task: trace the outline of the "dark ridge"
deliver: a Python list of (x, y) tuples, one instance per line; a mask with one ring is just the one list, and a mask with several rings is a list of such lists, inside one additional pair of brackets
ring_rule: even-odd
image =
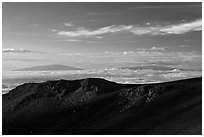
[(6, 94), (2, 95), (2, 113), (3, 127), (2, 131), (4, 135), (15, 134), (33, 134), (37, 135), (66, 134), (72, 135), (75, 134), (83, 134), (90, 135), (97, 134), (101, 135), (144, 134), (149, 134), (153, 135), (158, 134), (173, 134), (177, 135), (192, 134), (202, 134), (202, 78), (195, 78), (170, 82), (153, 84), (118, 84), (104, 79), (94, 78), (89, 78), (70, 81), (62, 79), (55, 81), (49, 81), (42, 83), (26, 83), (17, 87)]

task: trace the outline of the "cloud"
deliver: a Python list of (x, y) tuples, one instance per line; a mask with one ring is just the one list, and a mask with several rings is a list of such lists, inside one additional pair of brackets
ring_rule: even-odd
[(15, 61), (19, 62), (18, 61), (22, 62), (20, 61), (27, 62), (31, 62), (44, 61), (49, 61), (49, 59), (27, 59), (23, 58), (25, 59), (19, 59), (14, 58), (10, 59), (3, 59), (3, 61), (13, 61), (11, 62)]
[[(107, 56), (108, 55), (108, 56), (118, 56), (118, 57), (121, 57), (121, 56), (132, 56), (132, 55), (135, 55), (137, 53), (133, 51), (122, 51), (122, 52), (105, 51), (104, 54), (100, 54), (101, 55)], [(105, 54), (105, 55), (104, 54)]]
[(144, 9), (155, 9), (162, 8), (166, 8), (166, 6), (162, 6), (164, 5), (160, 6), (141, 6), (133, 7), (129, 8), (129, 10), (133, 10)]
[(49, 29), (53, 32), (58, 32), (58, 30), (54, 29)]
[(134, 54), (136, 53), (133, 51), (126, 51), (122, 52), (123, 55), (127, 55)]
[(184, 34), (190, 32), (197, 31), (201, 31), (202, 29), (202, 19), (198, 19), (190, 22), (183, 22), (179, 24), (163, 25), (159, 25), (153, 26), (149, 25), (151, 24), (143, 26), (133, 25), (112, 25), (94, 30), (89, 30), (82, 27), (76, 29), (72, 31), (62, 31), (58, 30), (57, 32), (55, 29), (54, 33), (55, 32), (59, 35), (61, 35), (71, 37), (88, 37), (93, 36), (98, 37), (101, 35), (111, 33), (116, 33), (126, 31), (130, 32), (135, 35), (170, 35), (175, 34), (173, 35)]
[(101, 39), (104, 37), (98, 36), (96, 36), (96, 38)]
[(150, 25), (149, 21), (148, 23), (147, 21), (146, 25)]
[(67, 39), (63, 41), (72, 42), (81, 42), (83, 40), (71, 39)]
[(79, 28), (75, 31), (60, 31), (56, 34), (68, 36), (71, 37), (86, 36), (96, 36), (104, 34), (118, 32), (128, 30), (129, 30), (133, 27), (130, 25), (131, 26), (119, 25), (120, 26), (114, 25), (110, 25), (112, 26), (109, 26), (97, 29), (98, 30), (92, 30), (94, 31), (87, 30), (83, 28)]
[(141, 27), (134, 27), (133, 29), (129, 30), (136, 35), (143, 35), (147, 34), (154, 35), (166, 35), (175, 34), (173, 35), (180, 34), (184, 34), (190, 32), (197, 31), (201, 31), (202, 29), (202, 19), (197, 19), (199, 20), (191, 21), (193, 22), (184, 23), (169, 25), (162, 26), (160, 25), (155, 26)]
[(99, 58), (97, 57), (101, 58), (100, 57), (106, 58), (113, 57), (119, 57), (132, 56), (136, 55), (136, 52), (132, 51), (124, 51), (118, 52), (108, 51), (104, 51), (106, 52), (98, 53), (60, 53), (56, 55), (60, 56), (64, 56), (77, 57), (77, 56), (80, 57), (78, 56), (83, 57), (81, 56), (85, 57), (92, 58)]
[(82, 53), (60, 53), (56, 55), (60, 56), (84, 56), (84, 54)]
[(137, 48), (138, 51), (142, 51), (147, 50), (146, 48)]
[(165, 50), (164, 47), (153, 47), (149, 50), (157, 50), (164, 51)]
[(5, 53), (18, 54), (46, 54), (44, 52), (34, 51), (22, 49), (17, 49), (9, 48), (5, 48), (7, 49), (3, 49), (2, 52)]
[(82, 55), (85, 59), (86, 57), (88, 58), (119, 58), (130, 57), (147, 56), (159, 56), (164, 54), (164, 52), (160, 52), (162, 48), (158, 50), (154, 49), (154, 47), (152, 48), (155, 50), (147, 50), (149, 49), (134, 51), (117, 51), (119, 52), (111, 51), (107, 51), (100, 53), (60, 53), (56, 55), (60, 56), (64, 56), (77, 57), (82, 57)]
[(148, 9), (165, 9), (163, 8), (171, 10), (178, 9), (191, 8), (192, 10), (194, 9), (201, 8), (202, 5), (199, 3), (191, 3), (193, 4), (188, 5), (190, 4), (181, 4), (183, 5), (175, 4), (161, 5), (155, 5), (143, 6), (139, 6), (128, 8), (128, 10), (133, 10)]
[(186, 52), (182, 51), (183, 52), (175, 51), (167, 52), (150, 50), (146, 49), (148, 50), (143, 50), (137, 51), (139, 50), (131, 51), (108, 51), (92, 53), (70, 53), (61, 53), (57, 55), (65, 57), (66, 56), (75, 60), (82, 63), (99, 63), (97, 64), (104, 63), (112, 63), (110, 64), (119, 63), (128, 63), (133, 62), (131, 63), (140, 62), (144, 62), (152, 64), (152, 63), (156, 64), (160, 62), (160, 65), (176, 65), (181, 66), (185, 64), (190, 67), (186, 67), (186, 68), (195, 67), (201, 68), (202, 60), (202, 54), (195, 51)]
[(68, 27), (73, 26), (72, 23), (64, 23), (64, 25)]
[(190, 47), (189, 45), (180, 45), (179, 47), (183, 48)]
[[(110, 62), (113, 61), (115, 59), (119, 60), (122, 59), (132, 60), (137, 62), (138, 61), (143, 61), (153, 63), (160, 61), (171, 62), (177, 63), (181, 63), (181, 64), (185, 62), (185, 63), (194, 62), (202, 62), (202, 55), (199, 53), (195, 51), (187, 52), (164, 52), (161, 50), (150, 50), (146, 49), (148, 50), (143, 50), (137, 51), (139, 50), (131, 51), (107, 51), (95, 53), (82, 53), (78, 52), (74, 53), (60, 53), (56, 55), (61, 56), (66, 56), (70, 57), (74, 59), (87, 60), (91, 61), (92, 59), (97, 62), (99, 62), (103, 60), (107, 60), (105, 61)], [(152, 49), (155, 49), (154, 46)], [(156, 49), (159, 49), (158, 46)]]
[(171, 25), (165, 28), (159, 30), (163, 33), (168, 34), (182, 34), (192, 31), (201, 31), (202, 29), (202, 19), (199, 19), (188, 23), (184, 23), (175, 25)]

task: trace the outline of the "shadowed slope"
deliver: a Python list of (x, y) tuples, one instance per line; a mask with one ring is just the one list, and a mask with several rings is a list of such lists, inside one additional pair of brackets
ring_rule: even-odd
[(202, 78), (197, 78), (157, 84), (119, 84), (102, 79), (92, 78), (87, 79), (70, 81), (65, 80), (53, 81), (49, 81), (42, 83), (30, 83), (24, 84), (12, 90), (7, 94), (3, 95), (3, 134), (201, 134), (202, 120)]

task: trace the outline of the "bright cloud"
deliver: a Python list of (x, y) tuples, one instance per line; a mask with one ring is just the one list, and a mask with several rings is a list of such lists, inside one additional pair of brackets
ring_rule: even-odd
[(160, 29), (161, 32), (167, 34), (182, 34), (192, 31), (201, 31), (202, 29), (202, 19), (199, 19), (188, 23), (184, 23), (180, 24), (167, 26), (165, 29), (165, 27), (162, 29)]
[(153, 47), (149, 50), (157, 50), (164, 51), (165, 50), (164, 47)]
[(113, 25), (101, 28), (94, 30), (89, 30), (82, 27), (77, 29), (73, 31), (57, 31), (56, 30), (57, 34), (66, 36), (71, 37), (90, 36), (97, 36), (110, 33), (114, 33), (118, 32), (127, 31), (132, 33), (135, 35), (148, 35), (146, 34), (153, 35), (161, 35), (180, 34), (184, 34), (188, 32), (199, 31), (203, 30), (202, 29), (202, 19), (198, 19), (193, 21), (184, 23), (168, 25), (163, 25), (150, 26), (150, 24), (147, 26), (129, 25)]
[(84, 29), (85, 28), (79, 28), (75, 31), (59, 31), (58, 33), (59, 35), (63, 35), (71, 37), (86, 36), (95, 36), (104, 34), (117, 32), (122, 31), (129, 30), (133, 27), (132, 26), (118, 25), (120, 26), (112, 25), (110, 26), (109, 26), (95, 30), (92, 31)]

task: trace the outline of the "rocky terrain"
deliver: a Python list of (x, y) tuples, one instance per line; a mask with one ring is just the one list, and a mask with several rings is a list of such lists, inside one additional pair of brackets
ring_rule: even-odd
[(69, 81), (67, 80), (49, 81), (42, 83), (26, 83), (17, 87), (9, 92), (10, 93), (2, 95), (2, 122), (3, 120), (2, 130), (3, 134), (36, 134), (40, 135), (57, 134), (87, 134), (104, 135), (141, 134), (159, 135), (157, 134), (171, 134), (175, 135), (180, 134), (202, 134), (202, 78), (196, 78), (171, 82), (155, 84), (119, 84), (102, 79), (94, 78), (90, 78), (86, 79)]

